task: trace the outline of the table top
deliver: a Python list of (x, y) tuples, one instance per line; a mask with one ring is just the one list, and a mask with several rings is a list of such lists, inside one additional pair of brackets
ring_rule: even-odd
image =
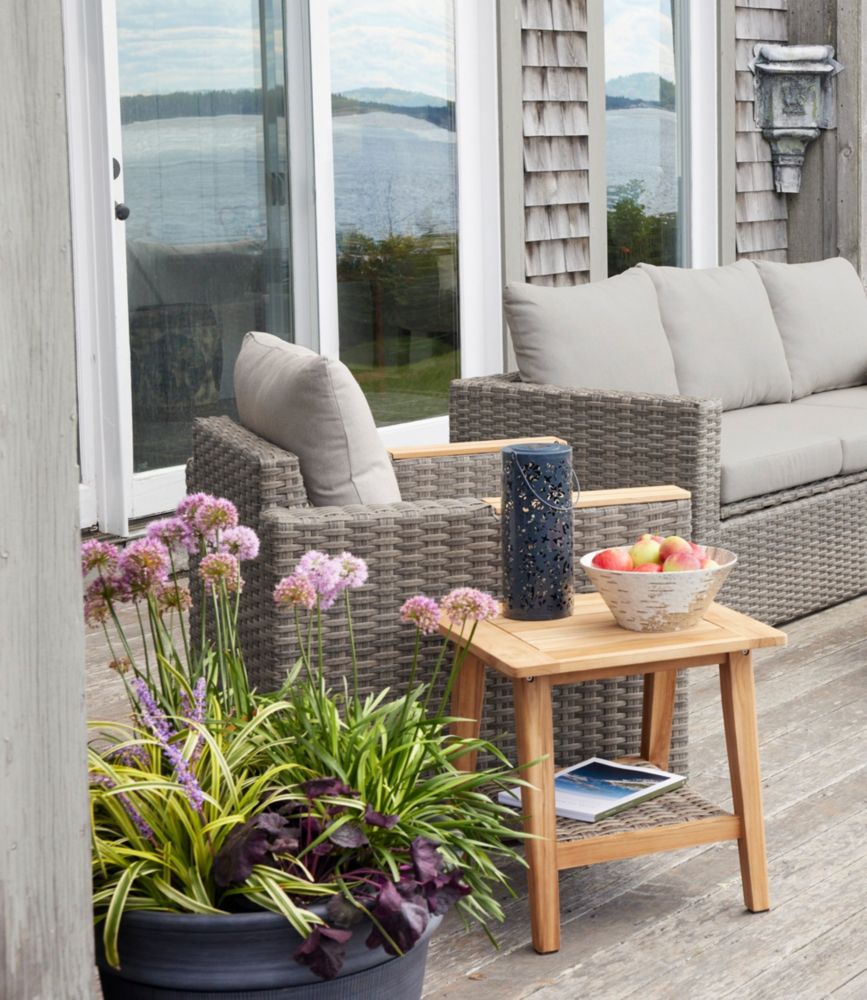
[[(512, 678), (553, 675), (580, 675), (577, 680), (644, 672), (633, 668), (662, 669), (660, 663), (684, 668), (720, 662), (727, 653), (783, 645), (787, 642), (785, 633), (716, 603), (712, 603), (699, 624), (678, 632), (656, 633), (631, 632), (617, 625), (600, 595), (594, 593), (575, 596), (572, 616), (558, 620), (525, 622), (500, 617), (477, 625), (469, 650), (489, 666)], [(442, 619), (440, 626), (441, 633), (459, 639), (461, 634)]]

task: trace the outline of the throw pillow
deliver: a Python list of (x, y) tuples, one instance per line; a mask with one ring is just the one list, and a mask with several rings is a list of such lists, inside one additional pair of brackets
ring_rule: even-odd
[(619, 276), (578, 286), (553, 287), (516, 283), (507, 284), (504, 294), (504, 305), (520, 374), (524, 381), (565, 387), (673, 394), (678, 392), (673, 359), (660, 319), (653, 284), (645, 274), (634, 268)]
[(684, 395), (705, 398), (721, 398), (724, 411), (756, 405), (790, 401), (792, 397), (791, 377), (772, 309), (758, 272), (750, 260), (709, 269), (692, 269), (641, 264), (640, 269), (649, 275), (656, 288), (662, 322), (672, 350), (679, 389)]
[(864, 384), (867, 380), (867, 301), (861, 281), (853, 266), (842, 257), (809, 263), (787, 264), (762, 261), (755, 262), (769, 297), (791, 372), (794, 398), (799, 398), (818, 392)]
[(242, 424), (254, 433), (298, 456), (309, 500), (315, 506), (386, 503), (400, 501), (400, 493), (389, 455), (381, 442), (363, 392), (344, 364), (262, 332), (246, 333), (234, 370), (236, 404)]

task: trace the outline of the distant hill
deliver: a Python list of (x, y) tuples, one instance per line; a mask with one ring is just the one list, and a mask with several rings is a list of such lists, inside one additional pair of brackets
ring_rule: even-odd
[(384, 104), (394, 107), (446, 107), (449, 102), (442, 98), (414, 91), (410, 91), (394, 88), (365, 87), (341, 91), (342, 96), (364, 103), (371, 103)]
[(608, 79), (605, 84), (606, 108), (653, 107), (658, 107), (674, 111), (675, 103), (675, 84), (655, 73), (635, 73)]
[[(332, 114), (336, 117), (340, 116), (366, 114), (374, 112), (387, 112), (404, 115), (425, 120), (438, 127), (455, 132), (455, 108), (453, 100), (436, 104), (394, 104), (376, 100), (362, 100), (354, 95), (371, 90), (379, 90), (382, 94), (395, 93), (409, 94), (411, 92), (389, 91), (384, 88), (364, 88), (349, 93), (332, 93)], [(430, 98), (436, 102), (440, 99)], [(423, 97), (427, 95), (417, 95)]]

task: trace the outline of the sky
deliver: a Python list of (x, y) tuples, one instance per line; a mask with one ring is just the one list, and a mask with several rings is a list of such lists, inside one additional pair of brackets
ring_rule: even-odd
[(671, 0), (605, 0), (605, 80), (638, 72), (655, 72), (669, 80), (674, 81), (674, 61), (671, 19)]
[[(122, 95), (164, 93), (181, 90), (241, 89), (259, 87), (259, 33), (255, 15), (259, 2), (246, 0), (117, 0), (120, 79)], [(389, 87), (419, 91), (443, 98), (454, 99), (452, 0), (329, 0), (329, 16), (333, 91), (338, 92), (364, 87)]]
[(117, 0), (120, 87), (122, 95), (164, 93), (182, 90), (241, 89), (259, 86), (259, 36), (257, 24), (253, 20), (253, 3), (248, 0)]

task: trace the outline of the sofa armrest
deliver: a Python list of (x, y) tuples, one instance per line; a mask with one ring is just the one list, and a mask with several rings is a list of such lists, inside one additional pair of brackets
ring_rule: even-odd
[(187, 467), (187, 492), (203, 491), (232, 498), (238, 508), (240, 521), (259, 532), (262, 511), (272, 507), (294, 508), (308, 506), (308, 500), (297, 457), (247, 430), (226, 416), (195, 419), (193, 429), (193, 455)]
[(564, 388), (521, 382), (515, 374), (452, 381), (450, 397), (450, 427), (453, 440), (551, 434), (566, 439), (573, 447), (573, 464), (583, 489), (604, 489), (673, 483), (691, 492), (693, 535), (703, 542), (714, 542), (719, 534), (721, 401), (689, 397)]

